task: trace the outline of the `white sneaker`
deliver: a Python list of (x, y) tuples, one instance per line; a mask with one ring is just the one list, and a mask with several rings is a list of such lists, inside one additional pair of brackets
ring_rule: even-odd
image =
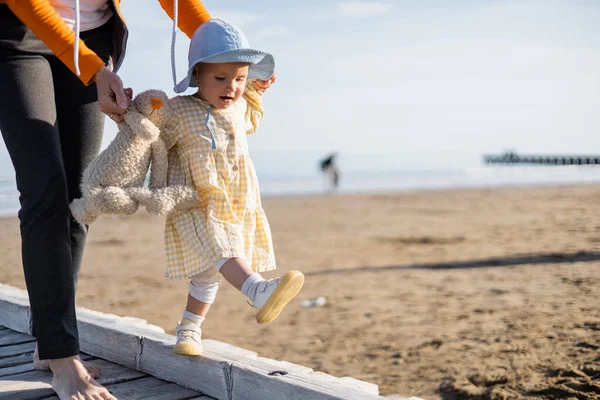
[(298, 271), (289, 271), (281, 277), (263, 281), (259, 284), (254, 301), (250, 304), (254, 307), (261, 309), (256, 315), (256, 319), (258, 323), (263, 324), (270, 322), (277, 318), (285, 306), (295, 297), (302, 287), (304, 282), (304, 275)]
[(192, 321), (185, 319), (179, 322), (176, 330), (177, 342), (172, 351), (177, 354), (198, 356), (202, 354), (203, 350), (201, 339), (201, 327)]

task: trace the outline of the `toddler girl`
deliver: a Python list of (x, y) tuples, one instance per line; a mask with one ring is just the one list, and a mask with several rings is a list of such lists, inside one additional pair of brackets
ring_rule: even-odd
[(257, 323), (267, 323), (275, 319), (303, 285), (304, 277), (300, 271), (291, 271), (278, 278), (265, 280), (258, 273), (275, 269), (275, 260), (269, 226), (261, 202), (256, 174), (247, 147), (247, 134), (255, 132), (263, 116), (261, 95), (274, 80), (274, 61), (271, 54), (249, 48), (246, 38), (238, 28), (221, 20), (213, 19), (201, 25), (193, 36), (189, 51), (189, 69), (186, 78), (174, 87), (176, 92), (181, 93), (189, 87), (197, 87), (198, 91), (193, 95), (175, 97), (169, 101), (175, 115), (162, 134), (169, 150), (168, 185), (188, 185), (196, 188), (199, 198), (198, 207), (172, 214), (167, 218), (165, 232), (167, 267), (166, 275), (172, 280), (191, 279), (186, 308), (177, 327), (177, 343), (174, 348), (175, 354), (198, 355), (202, 353), (201, 327), (210, 306), (214, 302), (221, 276), (248, 297), (250, 304), (259, 309), (256, 315)]

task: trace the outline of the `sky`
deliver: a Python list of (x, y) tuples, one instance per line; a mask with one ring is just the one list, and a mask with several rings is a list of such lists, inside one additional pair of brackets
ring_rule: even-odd
[[(510, 148), (522, 153), (600, 153), (600, 23), (600, 2), (593, 0), (424, 0), (337, 1), (333, 0), (275, 1), (207, 0), (203, 2), (212, 15), (242, 27), (252, 47), (271, 52), (275, 56), (277, 81), (264, 95), (265, 117), (259, 132), (248, 140), (255, 163), (263, 168), (285, 171), (300, 168), (299, 163), (336, 150), (349, 167), (357, 170), (479, 167), (483, 153), (499, 153)], [(131, 31), (127, 57), (119, 75), (136, 93), (153, 87), (173, 95), (170, 56), (172, 22), (155, 0), (123, 0), (122, 7)], [(186, 72), (188, 39), (178, 31), (176, 51), (177, 80), (182, 79)], [(0, 177), (11, 169), (5, 149), (0, 145)], [(116, 125), (108, 119), (104, 140), (104, 147), (115, 137)]]

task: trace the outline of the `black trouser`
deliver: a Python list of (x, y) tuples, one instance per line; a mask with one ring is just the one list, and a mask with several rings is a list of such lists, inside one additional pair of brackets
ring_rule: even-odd
[[(26, 27), (4, 5), (0, 5), (0, 129), (15, 170), (21, 208), (19, 212), (22, 246), (22, 260), (32, 313), (33, 334), (38, 340), (40, 360), (69, 357), (80, 353), (75, 311), (75, 288), (86, 238), (86, 229), (79, 225), (70, 215), (69, 202), (81, 196), (79, 185), (83, 170), (99, 151), (104, 127), (104, 115), (98, 111), (96, 88), (94, 84), (86, 86)], [(107, 62), (112, 50), (112, 22), (80, 35), (87, 45)]]

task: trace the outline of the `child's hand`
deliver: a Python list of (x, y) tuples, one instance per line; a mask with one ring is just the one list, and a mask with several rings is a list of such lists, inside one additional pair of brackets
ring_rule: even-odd
[(267, 80), (261, 80), (257, 79), (252, 82), (254, 89), (261, 94), (263, 94), (276, 80), (276, 75), (274, 74), (273, 73), (272, 77)]

